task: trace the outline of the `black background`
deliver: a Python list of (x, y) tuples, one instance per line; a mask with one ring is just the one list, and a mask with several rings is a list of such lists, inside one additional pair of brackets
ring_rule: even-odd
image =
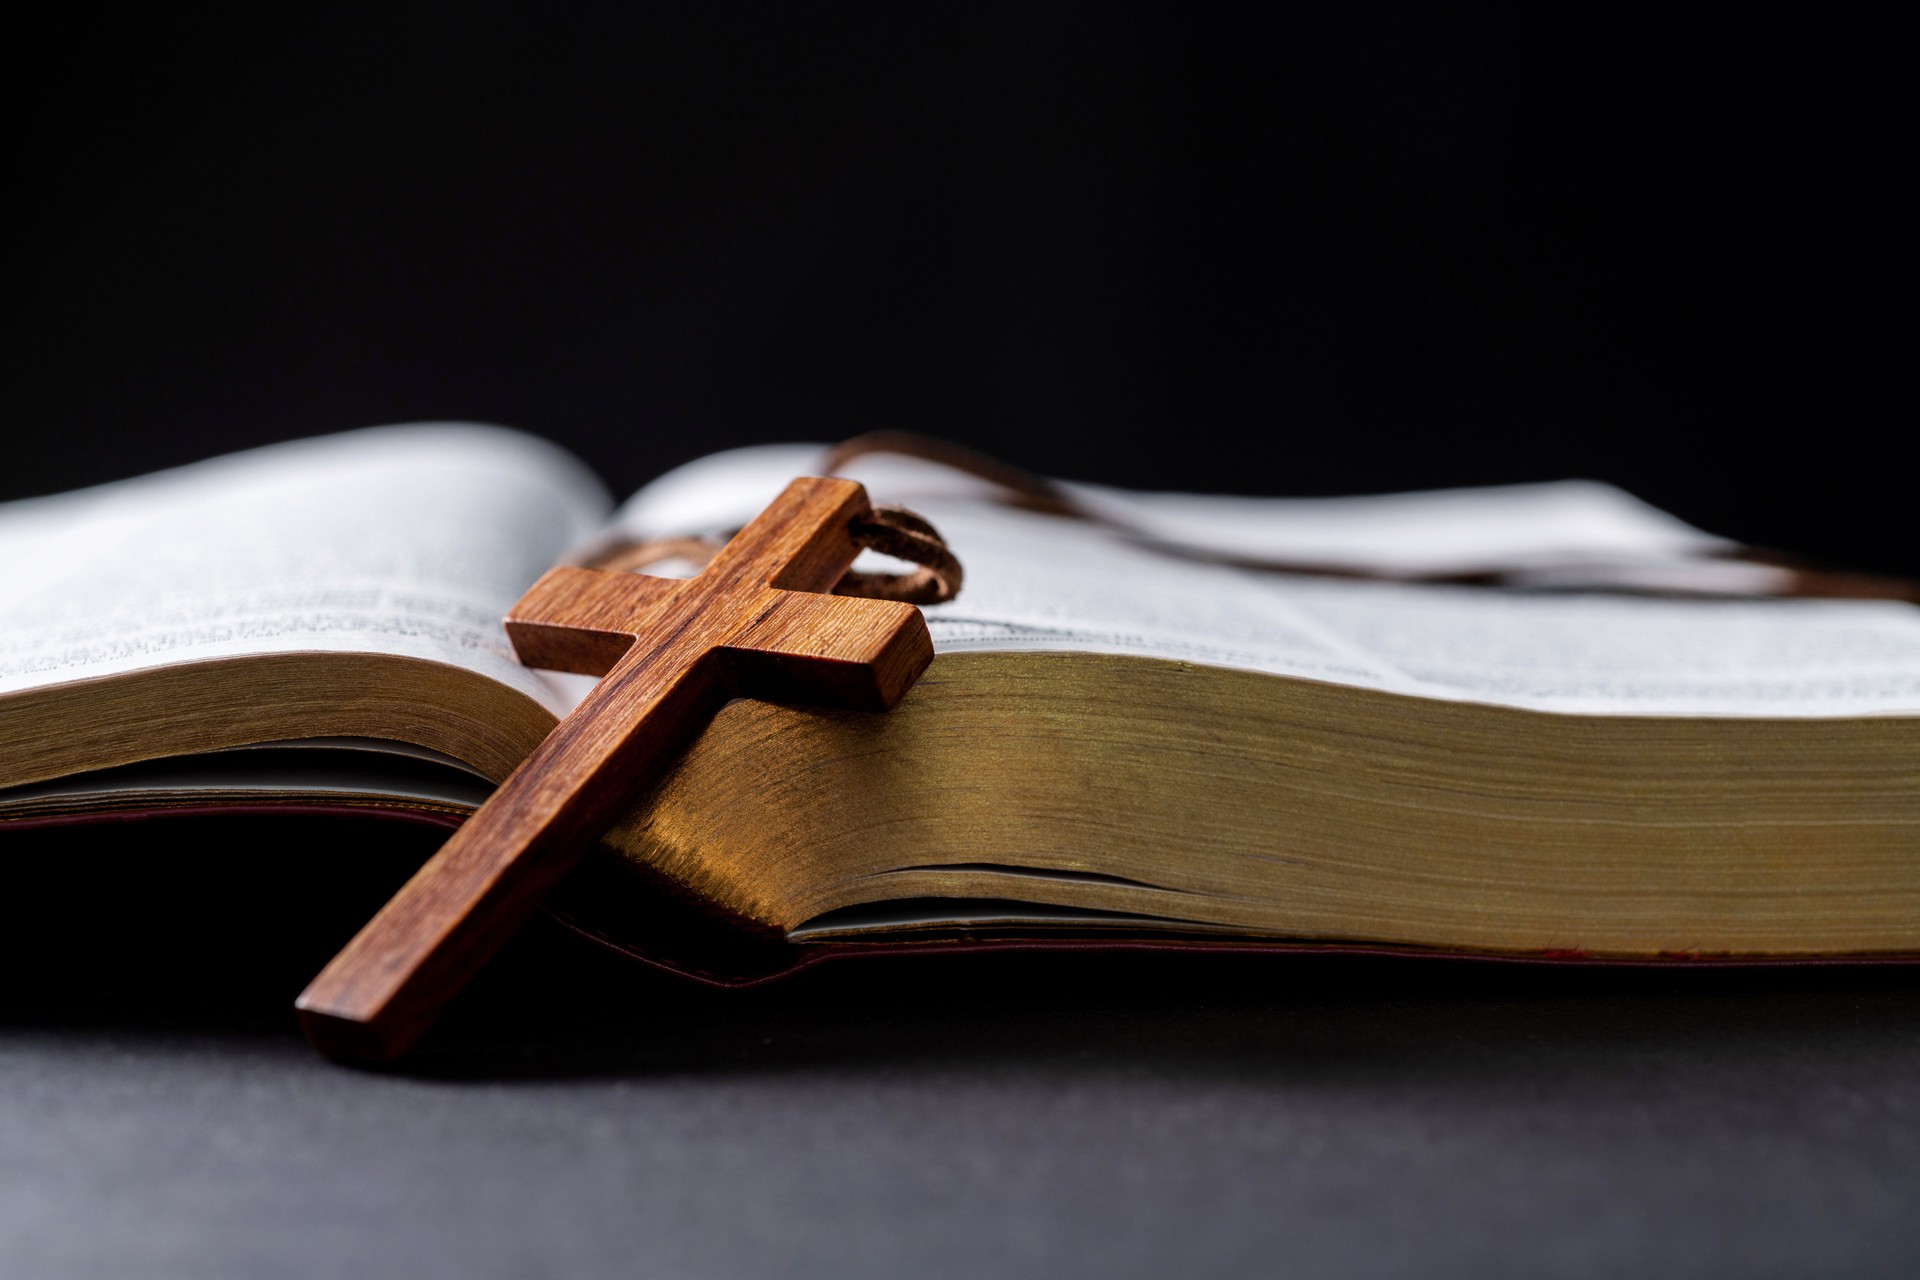
[[(1151, 487), (1306, 494), (1596, 475), (1725, 534), (1885, 571), (1920, 573), (1911, 519), (1908, 136), (1892, 33), (1824, 17), (1630, 15), (1617, 5), (1487, 9), (1329, 5), (1262, 14), (1065, 15), (1030, 5), (865, 17), (473, 5), (39, 12), (13, 28), (14, 328), (0, 498), (56, 491), (291, 436), (422, 417), (507, 421), (566, 443), (623, 493), (673, 464), (733, 444), (904, 427), (952, 436), (1048, 473)], [(0, 1247), (43, 1275), (463, 1274), (1909, 1274), (1920, 1247), (1920, 990), (1905, 970), (1599, 972), (1442, 964), (1025, 957), (825, 969), (752, 995), (721, 996), (634, 971), (540, 927), (502, 956), (405, 1075), (343, 1072), (305, 1053), (287, 1001), (436, 837), (238, 818), (224, 825), (44, 833), (9, 842), (0, 1062)]]
[(572, 446), (623, 493), (673, 463), (736, 443), (906, 427), (959, 438), (1045, 472), (1143, 486), (1281, 493), (1333, 493), (1590, 475), (1616, 481), (1716, 532), (1864, 566), (1920, 573), (1909, 514), (1913, 415), (1908, 402), (1907, 134), (1887, 32), (1833, 20), (1628, 14), (1619, 7), (1286, 6), (1237, 14), (1071, 15), (1030, 5), (860, 17), (478, 4), (451, 6), (41, 14), (16, 42), (17, 322), (3, 495), (58, 490), (273, 439), (401, 419), (472, 418), (521, 425)]

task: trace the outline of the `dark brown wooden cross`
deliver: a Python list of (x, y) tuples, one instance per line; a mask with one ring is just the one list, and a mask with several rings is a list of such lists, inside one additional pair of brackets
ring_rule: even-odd
[(573, 567), (550, 570), (513, 608), (505, 624), (520, 660), (531, 666), (605, 677), (323, 971), (296, 1001), (309, 1040), (329, 1057), (388, 1062), (406, 1050), (442, 1008), (634, 799), (640, 786), (675, 754), (730, 696), (884, 710), (899, 700), (932, 660), (931, 640), (919, 609), (904, 603), (828, 595), (858, 553), (850, 526), (870, 509), (862, 486), (845, 480), (799, 479), (725, 547), (697, 577), (683, 581)]

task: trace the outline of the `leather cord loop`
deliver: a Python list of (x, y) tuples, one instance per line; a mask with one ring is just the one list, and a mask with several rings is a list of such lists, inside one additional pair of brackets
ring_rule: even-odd
[(835, 587), (836, 594), (900, 601), (918, 605), (932, 605), (953, 599), (959, 593), (964, 577), (961, 565), (938, 532), (926, 519), (901, 506), (875, 506), (867, 516), (855, 520), (850, 531), (855, 542), (863, 548), (918, 566), (913, 572), (904, 574), (876, 573), (850, 569)]
[[(960, 562), (935, 528), (920, 515), (900, 506), (877, 506), (852, 524), (849, 533), (858, 547), (916, 565), (912, 572), (892, 573), (849, 570), (834, 587), (834, 594), (899, 601), (919, 605), (937, 604), (955, 598), (965, 577)], [(725, 544), (725, 539), (683, 537), (630, 543), (613, 548), (592, 560), (587, 567), (618, 572), (638, 572), (669, 559), (682, 559), (698, 569), (705, 566)]]

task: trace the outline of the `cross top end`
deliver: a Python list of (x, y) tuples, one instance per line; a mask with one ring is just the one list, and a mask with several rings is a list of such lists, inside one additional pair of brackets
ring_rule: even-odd
[(506, 630), (520, 660), (528, 666), (605, 677), (623, 662), (674, 656), (680, 665), (698, 669), (737, 696), (883, 711), (896, 703), (932, 660), (932, 644), (921, 611), (906, 603), (829, 595), (860, 553), (851, 526), (872, 511), (864, 488), (853, 480), (797, 478), (693, 579), (673, 579), (569, 566), (548, 571), (506, 615)]

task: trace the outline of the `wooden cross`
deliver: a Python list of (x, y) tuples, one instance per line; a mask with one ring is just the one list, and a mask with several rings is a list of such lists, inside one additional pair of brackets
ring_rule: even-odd
[(295, 1005), (309, 1041), (329, 1057), (388, 1062), (407, 1049), (441, 1009), (630, 803), (638, 790), (731, 696), (885, 710), (899, 700), (932, 660), (931, 641), (921, 612), (911, 604), (828, 595), (858, 553), (850, 525), (870, 509), (862, 486), (842, 479), (797, 479), (693, 579), (682, 581), (567, 566), (547, 572), (508, 613), (505, 626), (519, 657), (526, 665), (605, 677), (304, 991)]

